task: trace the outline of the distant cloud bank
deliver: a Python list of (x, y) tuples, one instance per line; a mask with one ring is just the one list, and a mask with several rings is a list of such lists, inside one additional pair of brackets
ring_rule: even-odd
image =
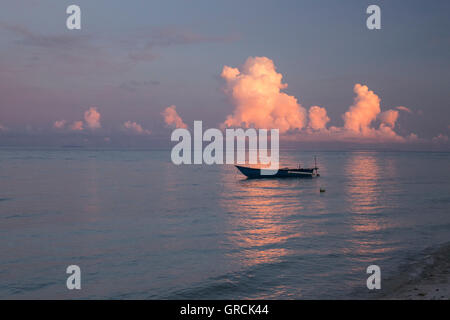
[(101, 124), (100, 121), (101, 115), (96, 107), (92, 107), (84, 112), (84, 122), (80, 120), (73, 121), (69, 126), (68, 121), (63, 119), (61, 120), (56, 120), (53, 124), (53, 128), (61, 130), (66, 129), (73, 131), (82, 131), (88, 128), (92, 130), (101, 128)]
[[(301, 104), (298, 98), (283, 91), (289, 86), (283, 82), (283, 75), (277, 71), (274, 61), (266, 57), (249, 57), (241, 67), (224, 66), (221, 72), (221, 76), (225, 81), (224, 92), (229, 98), (233, 107), (223, 121), (218, 124), (221, 128), (237, 127), (250, 128), (280, 129), (281, 138), (290, 141), (373, 143), (389, 143), (424, 142), (436, 146), (449, 144), (449, 136), (443, 132), (430, 139), (421, 139), (415, 132), (405, 133), (397, 123), (403, 114), (412, 114), (421, 115), (420, 111), (414, 111), (403, 105), (382, 110), (381, 98), (366, 85), (357, 82), (353, 87), (354, 97), (348, 108), (341, 116), (342, 125), (336, 126), (331, 120), (327, 108), (317, 105), (306, 108)], [(96, 107), (91, 107), (84, 111), (82, 119), (59, 119), (54, 121), (52, 125), (54, 132), (95, 132), (106, 133), (102, 129), (102, 115)], [(165, 125), (170, 128), (189, 128), (178, 112), (175, 105), (170, 105), (161, 112)], [(135, 121), (127, 120), (118, 125), (120, 132), (137, 135), (150, 135), (151, 131)], [(157, 82), (145, 81), (141, 82), (131, 81), (124, 88), (132, 92), (135, 87), (160, 84)], [(0, 133), (9, 131), (7, 127), (0, 123)], [(201, 121), (201, 115), (195, 118)], [(189, 40), (203, 41), (195, 38)]]

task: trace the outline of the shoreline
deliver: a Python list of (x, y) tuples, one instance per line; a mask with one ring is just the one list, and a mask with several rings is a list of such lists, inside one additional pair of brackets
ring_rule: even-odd
[(450, 243), (445, 243), (436, 248), (425, 249), (421, 254), (419, 259), (410, 264), (399, 269), (399, 275), (383, 281), (388, 284), (383, 289), (383, 291), (378, 298), (382, 300), (446, 300), (450, 299)]

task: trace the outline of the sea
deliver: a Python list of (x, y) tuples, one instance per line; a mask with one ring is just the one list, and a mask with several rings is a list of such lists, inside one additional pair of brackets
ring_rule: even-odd
[[(0, 148), (0, 299), (371, 299), (401, 273), (405, 266), (417, 259), (425, 249), (439, 246), (450, 241), (450, 153), (429, 152), (317, 151), (280, 150), (281, 165), (312, 167), (316, 155), (320, 176), (313, 179), (269, 179), (247, 180), (233, 165), (172, 165), (169, 150), (58, 148)], [(367, 288), (367, 267), (377, 264), (381, 271), (381, 290)], [(67, 266), (78, 265), (81, 271), (81, 289), (68, 290)]]

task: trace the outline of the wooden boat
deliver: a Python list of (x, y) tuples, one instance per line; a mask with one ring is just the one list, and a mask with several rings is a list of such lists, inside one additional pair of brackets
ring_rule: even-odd
[(267, 169), (261, 168), (253, 168), (244, 166), (234, 165), (240, 172), (246, 176), (251, 179), (258, 178), (311, 178), (320, 176), (318, 173), (318, 169), (316, 159), (316, 157), (314, 157), (315, 166), (312, 168), (300, 168), (300, 166), (297, 168), (281, 168), (275, 173)]
[(251, 179), (260, 178), (310, 178), (315, 177), (320, 175), (317, 172), (317, 168), (281, 168), (274, 174), (270, 174), (269, 170), (261, 168), (254, 168), (236, 165), (234, 166), (244, 175)]

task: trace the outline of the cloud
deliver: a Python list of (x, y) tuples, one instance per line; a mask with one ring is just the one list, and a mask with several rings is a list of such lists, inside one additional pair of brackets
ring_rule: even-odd
[(170, 105), (172, 106), (167, 107), (162, 113), (165, 123), (169, 126), (176, 128), (187, 128), (187, 126), (183, 121), (181, 117), (178, 114), (176, 110), (176, 106), (174, 105)]
[(296, 129), (300, 130), (306, 125), (306, 111), (298, 102), (296, 98), (281, 91), (283, 89), (287, 88), (287, 84), (282, 83), (282, 74), (278, 73), (272, 60), (266, 57), (249, 57), (241, 69), (224, 66), (221, 76), (227, 83), (226, 92), (231, 98), (235, 107), (233, 114), (229, 115), (223, 124), (226, 127), (251, 127), (271, 129), (272, 128), (278, 128), (281, 133)]
[(410, 133), (406, 138), (407, 141), (412, 142), (417, 142), (423, 140), (419, 138), (417, 134), (413, 133)]
[(401, 111), (404, 111), (408, 113), (412, 113), (411, 109), (408, 108), (404, 106), (398, 106), (395, 108)]
[(123, 125), (126, 130), (127, 128), (127, 131), (137, 134), (149, 134), (152, 132), (149, 130), (143, 129), (143, 127), (139, 124), (135, 122), (127, 121), (123, 124)]
[(93, 129), (97, 129), (101, 127), (100, 120), (101, 116), (99, 112), (98, 113), (97, 108), (91, 107), (84, 113), (84, 119), (88, 128)]
[[(398, 135), (394, 130), (399, 115), (399, 111), (391, 109), (383, 112), (381, 112), (380, 100), (379, 96), (372, 91), (365, 85), (357, 84), (354, 85), (355, 101), (343, 115), (344, 125), (342, 128), (338, 127), (332, 127), (331, 130), (333, 134), (331, 137), (341, 141), (364, 142), (376, 143), (379, 142), (404, 142), (418, 140), (417, 135), (410, 136), (406, 138)], [(375, 127), (377, 120), (379, 124), (378, 128)]]
[[(306, 111), (295, 97), (281, 91), (286, 88), (287, 84), (282, 83), (282, 75), (276, 71), (273, 61), (265, 57), (249, 57), (241, 69), (225, 66), (220, 76), (226, 80), (226, 92), (231, 98), (235, 108), (232, 114), (227, 117), (223, 124), (226, 127), (237, 127), (278, 128), (283, 135), (289, 139), (293, 137), (304, 140), (325, 141), (380, 142), (393, 141), (398, 142), (409, 141), (410, 139), (399, 136), (394, 130), (399, 114), (399, 110), (405, 111), (410, 109), (403, 106), (382, 112), (380, 104), (381, 99), (365, 85), (356, 83), (353, 89), (356, 95), (353, 103), (343, 115), (344, 126), (340, 127), (334, 126), (327, 129), (327, 125), (330, 120), (324, 107), (314, 106), (310, 107), (308, 114), (309, 121), (306, 129)], [(417, 138), (411, 135), (411, 139)]]
[(419, 141), (417, 135), (413, 133), (405, 137), (400, 136), (394, 131), (399, 115), (399, 111), (411, 112), (409, 108), (401, 106), (382, 112), (380, 103), (382, 99), (365, 85), (357, 83), (353, 88), (355, 95), (353, 103), (342, 117), (344, 123), (342, 127), (334, 126), (327, 128), (327, 124), (330, 120), (324, 107), (316, 106), (309, 107), (308, 116), (309, 120), (306, 129), (306, 111), (295, 97), (281, 91), (288, 86), (282, 82), (282, 74), (278, 73), (272, 60), (265, 57), (249, 57), (241, 69), (224, 66), (221, 76), (226, 82), (225, 92), (229, 95), (235, 108), (232, 114), (227, 116), (222, 125), (226, 127), (251, 127), (271, 129), (277, 127), (287, 140), (335, 141), (356, 142), (396, 142)]
[(53, 127), (57, 129), (62, 129), (64, 128), (66, 124), (66, 120), (58, 120), (54, 122)]
[(355, 84), (354, 89), (356, 96), (354, 99), (354, 103), (349, 109), (343, 116), (345, 129), (352, 131), (352, 132), (365, 134), (369, 132), (370, 125), (377, 117), (377, 115), (381, 112), (380, 105), (380, 99), (374, 92), (369, 90), (367, 86), (359, 84)]
[(399, 115), (399, 112), (396, 110), (388, 110), (384, 112), (383, 112), (379, 115), (379, 119), (380, 119), (382, 125), (386, 125), (390, 127), (390, 128), (394, 128)]
[(158, 46), (161, 47), (166, 47), (176, 45), (184, 45), (204, 43), (226, 43), (232, 41), (237, 38), (233, 36), (212, 36), (196, 33), (187, 29), (183, 28), (175, 27), (165, 27), (163, 28), (158, 28), (153, 30), (150, 35), (146, 34), (146, 46), (150, 48)]
[[(92, 107), (84, 112), (84, 121), (80, 120), (75, 121), (67, 127), (72, 131), (83, 131), (86, 127), (92, 129), (97, 129), (101, 127), (100, 120), (101, 116), (96, 107), (95, 109)], [(57, 129), (65, 129), (67, 122), (66, 120), (58, 120), (53, 123), (53, 127)]]
[(432, 142), (438, 144), (444, 144), (448, 143), (449, 139), (449, 137), (448, 136), (441, 133), (437, 136), (433, 138), (432, 137)]
[(83, 121), (75, 121), (75, 123), (74, 121), (70, 127), (70, 130), (75, 131), (82, 131), (84, 130)]
[(175, 46), (181, 46), (201, 44), (212, 43), (228, 43), (238, 39), (236, 35), (214, 36), (197, 33), (184, 28), (176, 27), (170, 26), (172, 27), (155, 28), (152, 30), (145, 30), (134, 36), (137, 41), (128, 39), (123, 41), (129, 47), (133, 47), (132, 51), (128, 55), (129, 59), (135, 62), (150, 62), (160, 57), (160, 54), (153, 52), (157, 48), (165, 48)]
[(309, 119), (308, 128), (310, 128), (314, 130), (321, 130), (326, 129), (326, 125), (330, 120), (331, 119), (327, 116), (327, 112), (326, 109), (318, 106), (311, 106), (309, 110), (309, 115), (308, 113)]
[(91, 48), (85, 40), (89, 40), (90, 37), (86, 35), (73, 35), (65, 34), (45, 35), (39, 34), (25, 27), (18, 25), (11, 24), (0, 22), (0, 29), (8, 31), (17, 35), (22, 39), (17, 42), (20, 44), (28, 46), (39, 47), (47, 49), (60, 49), (67, 50), (80, 49), (80, 47), (87, 48)]
[[(85, 32), (44, 33), (21, 25), (4, 23), (0, 21), (0, 32), (5, 31), (9, 33), (12, 46), (8, 46), (2, 53), (2, 58), (17, 69), (21, 69), (26, 75), (32, 67), (34, 72), (41, 71), (48, 75), (54, 75), (55, 80), (70, 74), (72, 80), (84, 82), (85, 76), (100, 78), (105, 75), (110, 76), (118, 72), (122, 73), (132, 67), (133, 61), (123, 56), (134, 47), (122, 47), (123, 40), (117, 35), (110, 37), (95, 37), (95, 42), (93, 37)], [(117, 50), (111, 50), (111, 47), (117, 47)], [(48, 68), (48, 64), (54, 66), (54, 68)], [(80, 79), (76, 78), (80, 75), (84, 76)], [(92, 70), (97, 71), (92, 74)]]

